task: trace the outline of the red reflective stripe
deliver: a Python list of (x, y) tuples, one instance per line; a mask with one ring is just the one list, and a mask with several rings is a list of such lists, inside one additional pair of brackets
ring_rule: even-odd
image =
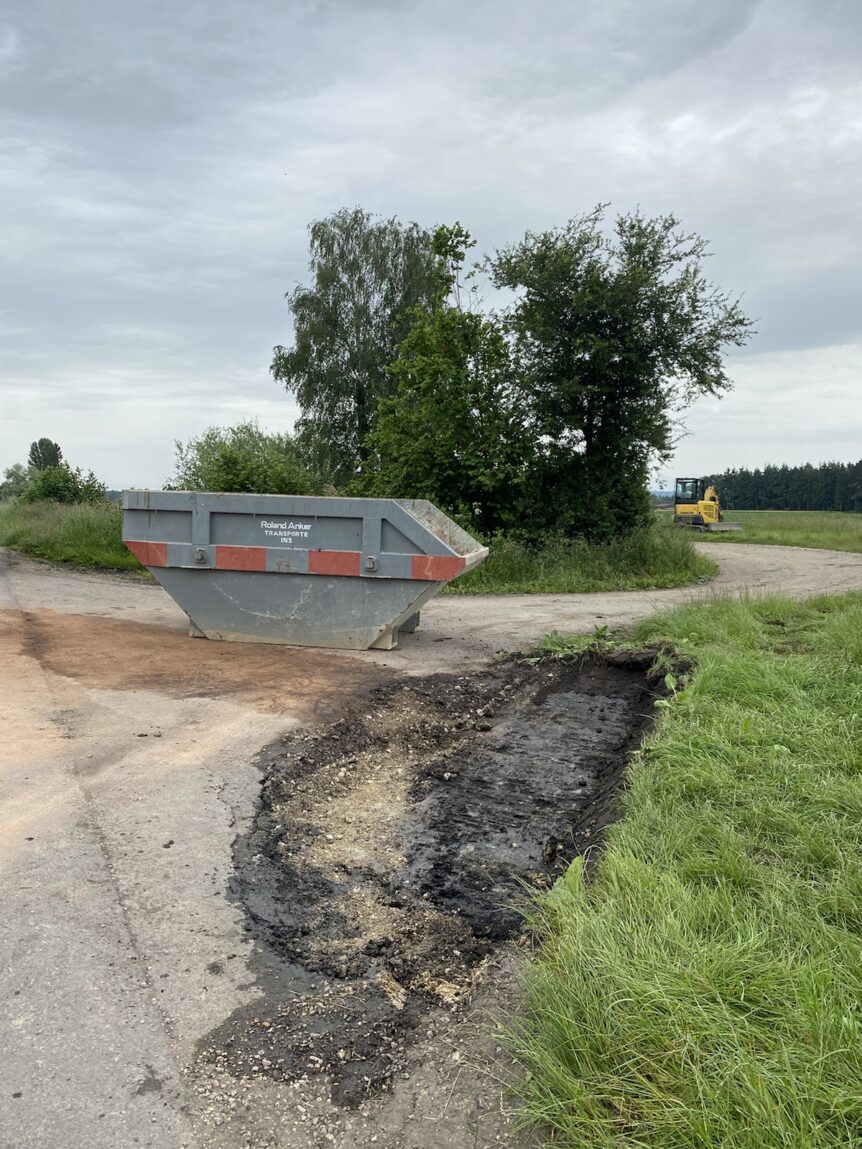
[(167, 566), (167, 543), (162, 543), (132, 540), (124, 540), (126, 546), (138, 559), (145, 566), (152, 566), (163, 567)]
[(412, 560), (412, 578), (421, 580), (438, 581), (447, 581), (453, 578), (464, 569), (466, 562), (464, 558), (459, 556), (433, 556), (413, 555)]
[(247, 571), (266, 571), (266, 549), (262, 547), (216, 546), (216, 553), (215, 568), (220, 569)]
[(308, 573), (345, 576), (360, 576), (361, 556), (360, 552), (348, 551), (336, 551), (314, 550), (308, 552)]

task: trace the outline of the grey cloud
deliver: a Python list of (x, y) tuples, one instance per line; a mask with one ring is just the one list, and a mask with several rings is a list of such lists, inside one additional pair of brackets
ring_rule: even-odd
[[(577, 6), (565, 1), (387, 2), (166, 2), (13, 0), (0, 27), (0, 248), (8, 286), (0, 312), (0, 467), (19, 459), (47, 416), (63, 407), (65, 432), (96, 452), (87, 465), (110, 467), (109, 482), (161, 480), (171, 441), (237, 411), (288, 425), (295, 411), (266, 375), (272, 346), (290, 338), (283, 293), (306, 272), (306, 223), (347, 203), (430, 223), (460, 218), (485, 251), (610, 199), (619, 210), (672, 211), (713, 242), (712, 274), (759, 318), (760, 334), (748, 353), (733, 358), (742, 382), (726, 411), (765, 374), (764, 355), (818, 348), (832, 366), (862, 340), (857, 309), (862, 251), (855, 217), (862, 162), (861, 6), (849, 0), (741, 0), (715, 5), (693, 0), (625, 0)], [(698, 438), (732, 454), (737, 438), (695, 414)], [(91, 439), (85, 421), (102, 406), (121, 451)], [(161, 406), (159, 420), (141, 420), (143, 394)]]

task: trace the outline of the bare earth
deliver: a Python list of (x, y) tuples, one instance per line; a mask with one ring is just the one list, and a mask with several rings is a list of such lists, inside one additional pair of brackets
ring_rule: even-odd
[(590, 632), (596, 625), (626, 625), (661, 608), (716, 593), (780, 593), (795, 597), (862, 588), (862, 555), (778, 547), (700, 545), (722, 568), (715, 583), (693, 589), (569, 596), (444, 597), (424, 611), (421, 628), (396, 651), (353, 654), (189, 640), (184, 616), (159, 587), (129, 577), (71, 572), (0, 553), (0, 863), (3, 879), (0, 967), (4, 984), (0, 1084), (0, 1146), (115, 1149), (127, 1146), (210, 1149), (372, 1145), (386, 1149), (447, 1143), (452, 1148), (522, 1143), (507, 1127), (499, 1091), (449, 1053), (435, 1064), (417, 1064), (393, 1091), (344, 1116), (320, 1098), (311, 1124), (287, 1089), (268, 1079), (231, 1080), (193, 1063), (196, 1043), (261, 994), (252, 967), (254, 951), (240, 906), (226, 897), (235, 836), (249, 827), (259, 788), (258, 751), (291, 729), (337, 718), (347, 704), (394, 677), (479, 669), (497, 652), (522, 649), (549, 630)]

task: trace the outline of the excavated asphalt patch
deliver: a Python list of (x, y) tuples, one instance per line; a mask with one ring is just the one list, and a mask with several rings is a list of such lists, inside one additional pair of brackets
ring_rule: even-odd
[(394, 1073), (404, 1068), (411, 1037), (430, 1010), (456, 1014), (466, 1008), (495, 948), (522, 933), (521, 905), (528, 889), (553, 883), (573, 857), (592, 851), (616, 815), (628, 757), (652, 722), (655, 696), (663, 690), (649, 679), (656, 652), (649, 650), (582, 659), (509, 662), (475, 675), (440, 675), (379, 686), (362, 705), (334, 724), (291, 735), (264, 754), (262, 794), (252, 829), (235, 842), (233, 894), (245, 908), (248, 929), (258, 941), (257, 974), (264, 999), (238, 1011), (201, 1043), (200, 1056), (240, 1077), (264, 1075), (295, 1084), (326, 1074), (334, 1102), (351, 1108), (387, 1086)]

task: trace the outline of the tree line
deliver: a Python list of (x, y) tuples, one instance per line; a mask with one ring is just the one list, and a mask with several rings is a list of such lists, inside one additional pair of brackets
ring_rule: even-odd
[(816, 466), (809, 464), (798, 466), (768, 465), (761, 469), (730, 469), (719, 475), (708, 476), (707, 481), (717, 486), (723, 506), (730, 509), (745, 510), (798, 510), (862, 512), (862, 459), (854, 463), (827, 462)]

